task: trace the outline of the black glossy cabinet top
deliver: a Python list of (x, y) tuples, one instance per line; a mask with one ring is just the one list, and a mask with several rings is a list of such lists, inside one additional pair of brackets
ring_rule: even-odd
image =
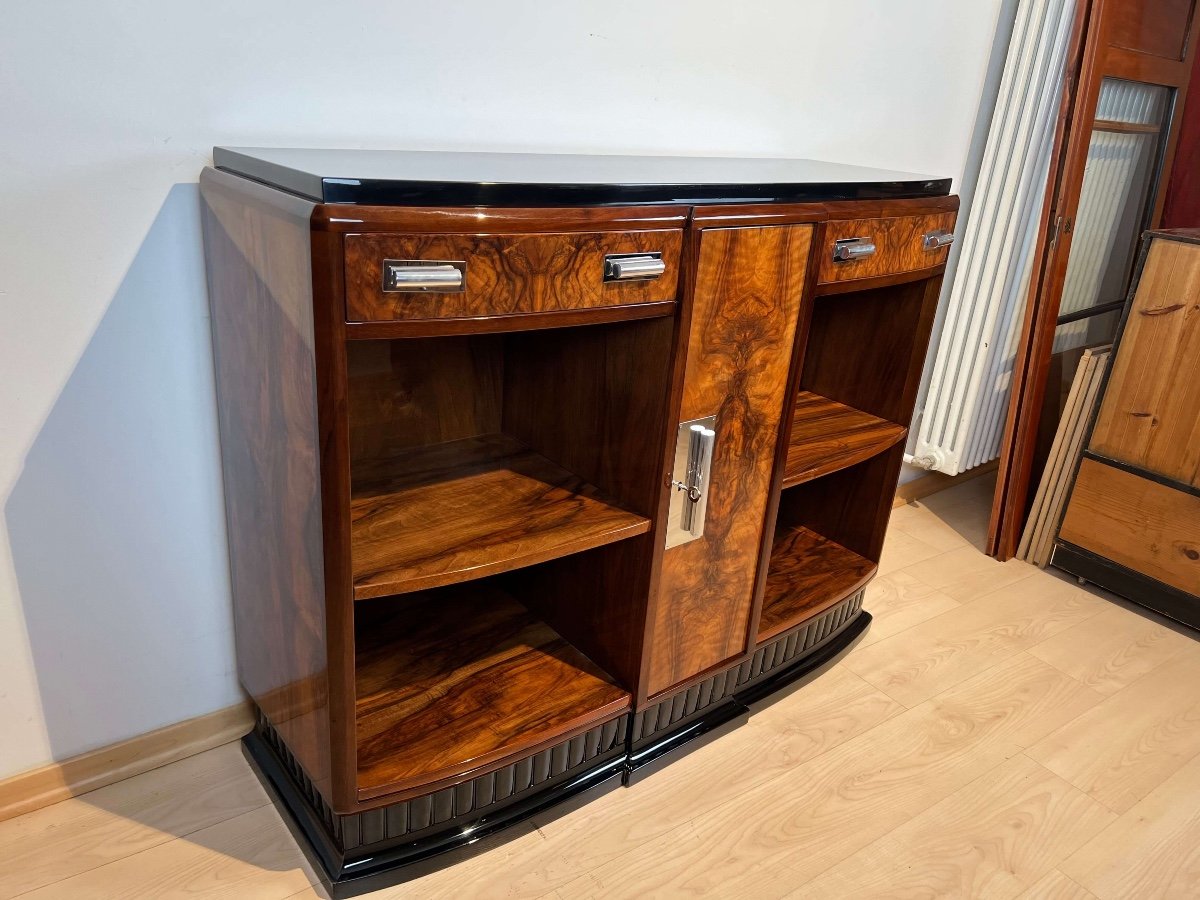
[(805, 202), (860, 199), (873, 200), (943, 196), (950, 192), (950, 179), (801, 159), (725, 158), (367, 150), (340, 150), (218, 147), (213, 150), (215, 167), (321, 202), (374, 205), (443, 206), (594, 205), (661, 203)]

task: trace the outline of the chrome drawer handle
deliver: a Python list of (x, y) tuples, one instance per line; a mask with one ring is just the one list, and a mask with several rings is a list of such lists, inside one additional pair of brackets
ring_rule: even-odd
[(661, 276), (667, 268), (660, 252), (632, 254), (611, 254), (605, 256), (603, 280), (607, 282), (618, 281), (648, 280)]
[(833, 249), (833, 261), (838, 262), (850, 261), (869, 257), (876, 253), (876, 244), (869, 238), (857, 237), (836, 240)]
[(952, 245), (954, 241), (954, 233), (945, 231), (935, 231), (923, 235), (923, 246), (925, 250), (930, 251), (938, 250)]
[(464, 288), (466, 262), (459, 261), (416, 260), (384, 260), (383, 269), (383, 292), (461, 292)]

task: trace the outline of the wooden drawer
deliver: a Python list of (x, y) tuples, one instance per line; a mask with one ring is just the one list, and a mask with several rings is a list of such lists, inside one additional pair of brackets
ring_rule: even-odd
[(1083, 459), (1060, 532), (1061, 539), (1135, 571), (1194, 595), (1200, 596), (1200, 497), (1090, 459)]
[[(829, 221), (825, 231), (825, 243), (820, 252), (819, 283), (826, 284), (871, 278), (927, 269), (945, 263), (949, 252), (949, 246), (933, 250), (924, 248), (925, 236), (932, 233), (953, 232), (956, 216), (954, 212), (924, 215)], [(875, 252), (869, 256), (843, 261), (835, 261), (834, 254), (837, 241), (856, 238), (875, 245)]]
[[(677, 289), (682, 233), (678, 228), (640, 231), (481, 235), (459, 234), (350, 234), (344, 237), (347, 321), (367, 322), (511, 315), (616, 306), (674, 300)], [(448, 261), (466, 263), (463, 288), (452, 292), (385, 291), (384, 260)], [(604, 260), (608, 254), (661, 253), (666, 270), (654, 279), (622, 282), (604, 281)]]

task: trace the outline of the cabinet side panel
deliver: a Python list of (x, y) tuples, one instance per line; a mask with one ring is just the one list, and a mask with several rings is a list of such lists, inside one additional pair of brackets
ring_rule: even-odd
[(772, 471), (813, 231), (810, 225), (706, 230), (700, 239), (681, 411), (682, 421), (717, 415), (716, 433), (704, 536), (666, 551), (652, 613), (649, 691), (654, 694), (741, 652), (745, 645)]
[(320, 791), (330, 796), (329, 725), (326, 635), (309, 219), (312, 204), (209, 169), (201, 178), (202, 208), (211, 313), (239, 679)]

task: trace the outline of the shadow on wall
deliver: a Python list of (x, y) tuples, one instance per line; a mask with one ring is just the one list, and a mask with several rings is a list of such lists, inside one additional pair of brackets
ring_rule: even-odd
[(231, 610), (197, 184), (177, 184), (170, 190), (127, 274), (31, 448), (4, 512), (49, 741), (56, 760), (238, 702), (241, 696), (234, 673)]

